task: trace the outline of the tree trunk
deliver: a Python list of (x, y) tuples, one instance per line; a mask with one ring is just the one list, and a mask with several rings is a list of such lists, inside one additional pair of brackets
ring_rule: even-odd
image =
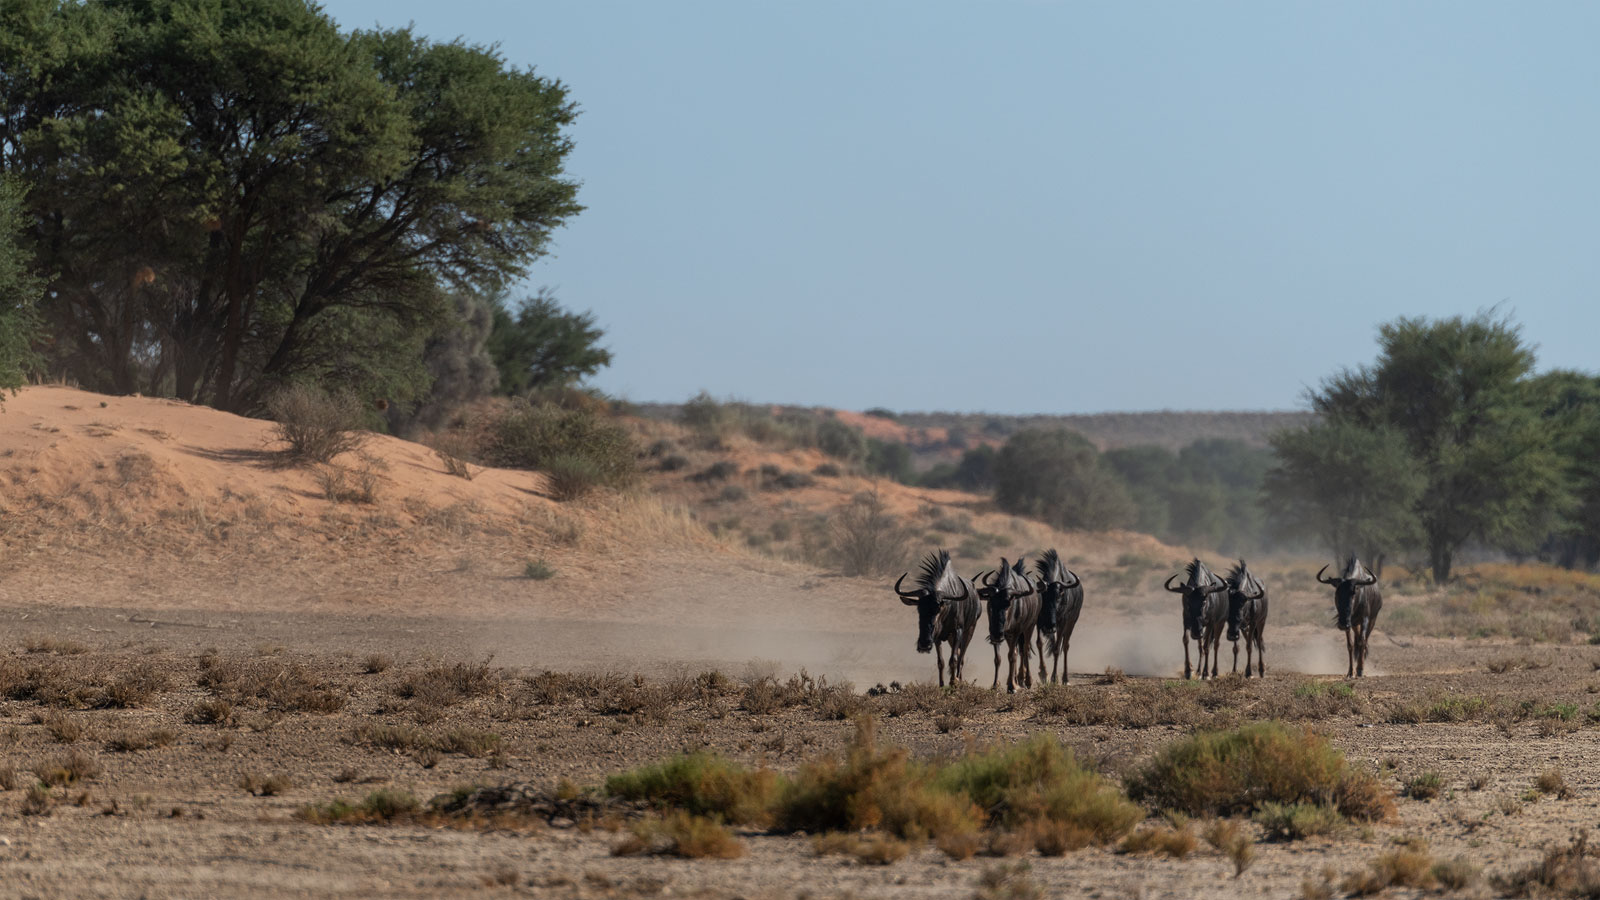
[(1452, 549), (1441, 541), (1436, 539), (1430, 545), (1430, 562), (1433, 578), (1437, 585), (1442, 585), (1448, 582), (1450, 577), (1453, 554)]

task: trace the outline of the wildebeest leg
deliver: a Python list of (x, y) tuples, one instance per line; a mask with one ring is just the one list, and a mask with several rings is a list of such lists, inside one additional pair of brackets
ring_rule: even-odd
[(1264, 641), (1264, 637), (1259, 630), (1255, 636), (1255, 642), (1257, 650), (1257, 657), (1258, 675), (1264, 678), (1264, 660), (1265, 656)]
[[(1239, 642), (1236, 640), (1231, 642), (1233, 651), (1233, 663), (1232, 672), (1237, 674), (1238, 670), (1237, 659), (1239, 652)], [(1249, 662), (1248, 650), (1247, 652), (1247, 665), (1246, 670), (1248, 676)]]
[(1061, 684), (1070, 684), (1070, 673), (1068, 653), (1070, 646), (1070, 636), (1063, 635), (1060, 639), (1060, 653), (1059, 658), (1060, 662)]
[(1016, 683), (1016, 675), (1017, 647), (1015, 641), (1007, 640), (1007, 647), (1008, 669), (1007, 689), (1008, 693), (1015, 693)]
[[(1252, 676), (1252, 661), (1253, 639), (1249, 632), (1245, 632), (1243, 638), (1245, 646), (1246, 660), (1246, 664), (1244, 674), (1247, 679)], [(1234, 650), (1235, 656), (1235, 664), (1236, 666), (1238, 649), (1236, 641)]]
[(1191, 667), (1189, 647), (1189, 636), (1186, 629), (1182, 636), (1185, 657), (1184, 678), (1187, 680), (1191, 678)]
[(996, 690), (998, 686), (998, 674), (1001, 663), (1001, 644), (997, 643), (993, 645), (994, 647), (994, 666), (995, 674), (993, 682), (991, 686), (991, 690)]
[(1350, 629), (1344, 629), (1347, 645), (1347, 657), (1348, 661), (1347, 670), (1347, 678), (1353, 677), (1355, 673), (1355, 647), (1352, 634)]
[(1047, 681), (1048, 677), (1045, 664), (1046, 654), (1046, 634), (1043, 628), (1037, 630), (1036, 635), (1036, 648), (1038, 653), (1039, 677), (1041, 682)]
[(1024, 635), (1020, 645), (1021, 667), (1020, 672), (1024, 687), (1031, 689), (1034, 684), (1032, 675), (1030, 654), (1033, 652), (1034, 636)]
[(941, 642), (935, 640), (934, 649), (938, 674), (939, 684), (941, 688), (945, 686), (945, 666), (943, 658)]
[(1220, 630), (1212, 640), (1211, 657), (1212, 664), (1211, 677), (1215, 678), (1219, 675), (1220, 659), (1220, 643), (1222, 636)]

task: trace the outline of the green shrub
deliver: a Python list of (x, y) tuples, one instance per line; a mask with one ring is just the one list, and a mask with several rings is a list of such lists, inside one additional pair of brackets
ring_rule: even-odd
[(580, 498), (605, 483), (605, 477), (596, 461), (586, 456), (567, 453), (552, 457), (542, 466), (550, 494), (553, 499), (563, 502)]
[(1331, 805), (1301, 802), (1287, 804), (1268, 801), (1262, 803), (1254, 816), (1254, 820), (1263, 827), (1267, 840), (1291, 841), (1303, 839), (1308, 837), (1336, 833), (1348, 823), (1345, 817)]
[(1279, 722), (1256, 722), (1229, 731), (1205, 731), (1169, 744), (1127, 782), (1130, 796), (1153, 808), (1177, 810), (1192, 815), (1224, 815), (1254, 812), (1267, 802), (1329, 804), (1349, 818), (1370, 821), (1385, 819), (1393, 808), (1392, 795), (1369, 773), (1349, 767), (1342, 753), (1310, 730), (1288, 728)]
[(935, 783), (939, 788), (966, 797), (987, 813), (993, 826), (1018, 829), (1042, 820), (1067, 825), (1088, 833), (1096, 842), (1108, 843), (1122, 836), (1143, 818), (1143, 812), (1115, 787), (1075, 759), (1073, 752), (1048, 735), (1037, 735), (1025, 742), (971, 753), (942, 769)]
[(526, 562), (523, 574), (527, 579), (540, 581), (550, 579), (557, 573), (544, 559), (533, 561)]
[(906, 839), (940, 838), (980, 830), (982, 814), (970, 799), (938, 789), (934, 783), (937, 772), (933, 767), (911, 760), (905, 748), (880, 748), (875, 737), (875, 725), (867, 718), (857, 722), (857, 734), (842, 757), (829, 756), (807, 762), (784, 787), (777, 808), (777, 827), (789, 831), (854, 831), (873, 827)]
[(770, 810), (778, 794), (779, 780), (776, 774), (766, 769), (751, 771), (716, 754), (697, 752), (613, 776), (606, 780), (605, 789), (608, 794), (630, 800), (646, 800), (666, 809), (681, 809), (696, 815), (713, 816), (739, 824), (766, 825), (772, 820)]
[(578, 458), (591, 462), (593, 484), (622, 488), (637, 479), (636, 448), (626, 430), (590, 409), (566, 409), (550, 404), (519, 406), (495, 423), (488, 455), (496, 465), (548, 471), (549, 467), (560, 460)]

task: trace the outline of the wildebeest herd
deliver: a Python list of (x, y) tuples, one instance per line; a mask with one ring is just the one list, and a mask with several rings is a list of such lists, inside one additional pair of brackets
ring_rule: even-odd
[[(903, 589), (909, 571), (897, 580), (893, 589), (905, 604), (918, 608), (917, 652), (935, 652), (940, 686), (963, 680), (966, 651), (986, 607), (995, 667), (991, 688), (998, 688), (1002, 645), (1007, 648), (1007, 692), (1033, 685), (1029, 656), (1037, 649), (1040, 681), (1069, 683), (1067, 653), (1084, 601), (1084, 584), (1053, 549), (1044, 551), (1030, 572), (1021, 557), (1012, 564), (1002, 556), (999, 567), (968, 579), (957, 573), (948, 550), (932, 552), (922, 560), (911, 590)], [(1267, 590), (1250, 572), (1243, 559), (1220, 577), (1197, 558), (1166, 580), (1164, 588), (1180, 595), (1185, 679), (1193, 677), (1190, 640), (1197, 642), (1200, 678), (1218, 676), (1223, 634), (1233, 645), (1233, 672), (1238, 672), (1239, 641), (1245, 643), (1245, 677), (1265, 676), (1265, 629), (1269, 610)], [(1369, 638), (1383, 602), (1376, 578), (1352, 553), (1337, 578), (1324, 578), (1328, 565), (1318, 572), (1317, 581), (1333, 587), (1336, 623), (1347, 639), (1348, 677), (1363, 676)], [(948, 668), (944, 658), (945, 644), (949, 651)]]

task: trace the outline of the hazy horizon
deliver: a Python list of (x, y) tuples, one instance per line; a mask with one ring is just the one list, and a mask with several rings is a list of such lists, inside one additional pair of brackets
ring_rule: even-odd
[(1397, 316), (1470, 314), (1500, 304), (1539, 348), (1540, 367), (1594, 368), (1590, 335), (1600, 330), (1598, 127), (1591, 111), (1600, 62), (1587, 43), (1600, 27), (1600, 7), (1564, 2), (1522, 7), (1484, 3), (1364, 5), (1205, 4), (817, 0), (810, 4), (553, 2), (513, 7), (477, 0), (449, 4), (336, 0), (324, 6), (345, 28), (414, 24), (428, 38), (498, 44), (507, 61), (564, 81), (581, 110), (570, 167), (587, 210), (554, 235), (554, 255), (536, 264), (526, 286), (551, 285), (565, 306), (594, 311), (616, 360), (593, 383), (632, 401), (680, 402), (699, 390), (760, 403), (1027, 414), (1176, 410), (1300, 410), (1303, 392), (1336, 370), (1372, 360), (1376, 326)]

